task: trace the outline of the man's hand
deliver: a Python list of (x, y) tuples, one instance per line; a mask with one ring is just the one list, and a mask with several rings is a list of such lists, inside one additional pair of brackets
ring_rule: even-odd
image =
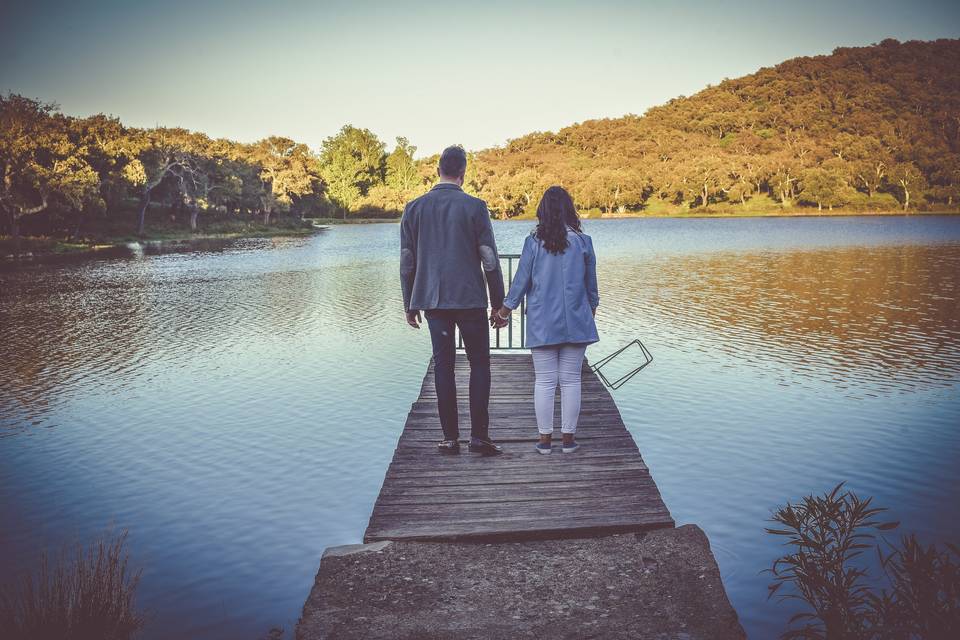
[(421, 318), (420, 311), (415, 310), (411, 310), (406, 312), (406, 320), (409, 325), (415, 329), (419, 329), (420, 327)]
[[(500, 309), (492, 309), (490, 316), (490, 324), (492, 328), (498, 329), (506, 327), (509, 322), (507, 318), (503, 317), (500, 313)], [(509, 315), (509, 310), (507, 310), (507, 314)]]

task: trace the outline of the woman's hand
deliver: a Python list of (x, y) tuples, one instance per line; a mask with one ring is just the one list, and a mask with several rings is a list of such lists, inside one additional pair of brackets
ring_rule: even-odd
[[(502, 308), (492, 310), (490, 316), (490, 321), (491, 327), (497, 329), (505, 327), (508, 323), (507, 319), (510, 313), (509, 309), (505, 307), (500, 307)], [(503, 314), (505, 310), (506, 315)]]

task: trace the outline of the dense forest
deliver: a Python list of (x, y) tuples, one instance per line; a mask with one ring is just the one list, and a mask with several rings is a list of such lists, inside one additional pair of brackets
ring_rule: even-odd
[[(532, 213), (541, 192), (552, 183), (568, 186), (581, 209), (611, 215), (763, 208), (865, 210), (955, 210), (960, 199), (960, 40), (902, 43), (888, 39), (875, 46), (837, 49), (831, 55), (794, 59), (651, 109), (644, 115), (589, 121), (551, 133), (532, 133), (498, 148), (472, 153), (465, 188), (488, 201), (492, 214), (502, 219)], [(1, 233), (60, 234), (81, 238), (92, 229), (128, 229), (142, 234), (155, 219), (175, 219), (195, 230), (204, 219), (257, 219), (267, 224), (282, 217), (397, 217), (406, 201), (424, 191), (435, 179), (436, 156), (415, 160), (416, 148), (402, 137), (391, 150), (369, 130), (348, 125), (316, 149), (288, 138), (272, 137), (253, 143), (239, 143), (177, 128), (132, 128), (105, 114), (79, 118), (62, 115), (54, 105), (13, 94), (0, 97), (0, 162), (3, 172)]]
[(474, 187), (499, 215), (511, 216), (530, 209), (544, 187), (557, 182), (569, 187), (579, 206), (614, 213), (634, 212), (667, 204), (707, 210), (723, 204), (750, 207), (753, 199), (771, 200), (779, 206), (843, 207), (849, 209), (955, 209), (960, 197), (960, 40), (900, 43), (889, 39), (874, 47), (836, 49), (830, 56), (798, 58), (706, 89), (689, 98), (679, 97), (640, 116), (590, 121), (552, 133), (534, 133), (478, 155), (480, 175)]

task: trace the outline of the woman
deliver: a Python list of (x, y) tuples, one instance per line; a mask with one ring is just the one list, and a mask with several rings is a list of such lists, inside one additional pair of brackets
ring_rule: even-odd
[(551, 454), (555, 394), (558, 381), (561, 389), (561, 411), (562, 453), (573, 453), (580, 447), (575, 438), (580, 409), (582, 363), (587, 345), (599, 340), (594, 318), (599, 301), (596, 274), (596, 259), (591, 238), (583, 232), (571, 197), (562, 187), (552, 186), (544, 193), (537, 210), (538, 224), (535, 231), (526, 238), (516, 274), (499, 314), (503, 321), (518, 307), (523, 296), (527, 296), (526, 344), (532, 351), (535, 373), (534, 401), (540, 439), (535, 449), (542, 454)]

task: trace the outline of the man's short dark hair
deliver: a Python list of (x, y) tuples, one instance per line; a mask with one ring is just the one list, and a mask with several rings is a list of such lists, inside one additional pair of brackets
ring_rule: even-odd
[(439, 170), (442, 175), (453, 178), (463, 176), (465, 173), (467, 162), (466, 152), (461, 145), (455, 145), (445, 148), (441, 154), (439, 162)]

